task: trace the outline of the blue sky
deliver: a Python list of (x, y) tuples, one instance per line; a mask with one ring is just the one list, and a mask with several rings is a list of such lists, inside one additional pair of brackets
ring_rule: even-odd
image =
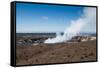
[(48, 5), (34, 4), (18, 3), (16, 5), (16, 27), (17, 25), (16, 29), (17, 33), (23, 33), (23, 32), (27, 33), (30, 32), (28, 33), (41, 32), (62, 32), (67, 28), (65, 27), (69, 27), (71, 21), (74, 20), (75, 20), (80, 17), (83, 13), (83, 9), (84, 9), (83, 7), (71, 6), (64, 6)]

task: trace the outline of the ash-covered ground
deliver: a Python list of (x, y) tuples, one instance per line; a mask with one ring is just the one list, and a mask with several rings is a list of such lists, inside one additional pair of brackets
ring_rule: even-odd
[(62, 63), (73, 62), (88, 61), (96, 61), (96, 35), (94, 34), (84, 34), (78, 35), (69, 40), (65, 42), (60, 43), (48, 44), (46, 43), (45, 45), (44, 41), (49, 38), (53, 38), (57, 36), (56, 35), (55, 33), (33, 33), (35, 34), (29, 33), (23, 33), (21, 34), (17, 34), (16, 41), (16, 64), (19, 65), (37, 64), (41, 64), (56, 63)]

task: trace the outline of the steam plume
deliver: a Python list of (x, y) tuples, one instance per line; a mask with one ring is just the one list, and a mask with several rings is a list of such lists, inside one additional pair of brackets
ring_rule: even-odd
[(84, 29), (90, 26), (91, 27), (89, 28), (94, 27), (94, 30), (96, 30), (96, 24), (95, 26), (96, 22), (96, 8), (87, 7), (89, 8), (84, 8), (82, 16), (76, 20), (71, 21), (71, 22), (70, 26), (66, 28), (63, 35), (59, 34), (57, 34), (55, 38), (49, 38), (43, 42), (46, 43), (58, 43), (65, 42), (71, 39), (72, 37), (77, 36), (78, 32), (79, 34), (80, 32), (86, 30)]

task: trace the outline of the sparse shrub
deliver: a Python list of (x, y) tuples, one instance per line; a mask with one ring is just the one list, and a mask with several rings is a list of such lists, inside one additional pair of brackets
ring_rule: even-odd
[(53, 55), (54, 55), (54, 53), (50, 53)]
[(70, 55), (66, 56), (69, 57), (70, 57)]
[(34, 60), (37, 62), (38, 62), (38, 59)]
[(80, 57), (80, 59), (84, 59), (84, 57)]
[(91, 52), (89, 55), (89, 56), (93, 56), (95, 54)]

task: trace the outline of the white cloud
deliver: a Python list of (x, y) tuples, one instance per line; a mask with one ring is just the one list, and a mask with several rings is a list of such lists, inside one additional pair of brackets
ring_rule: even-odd
[(42, 16), (42, 20), (43, 19), (47, 20), (49, 18), (46, 16)]

